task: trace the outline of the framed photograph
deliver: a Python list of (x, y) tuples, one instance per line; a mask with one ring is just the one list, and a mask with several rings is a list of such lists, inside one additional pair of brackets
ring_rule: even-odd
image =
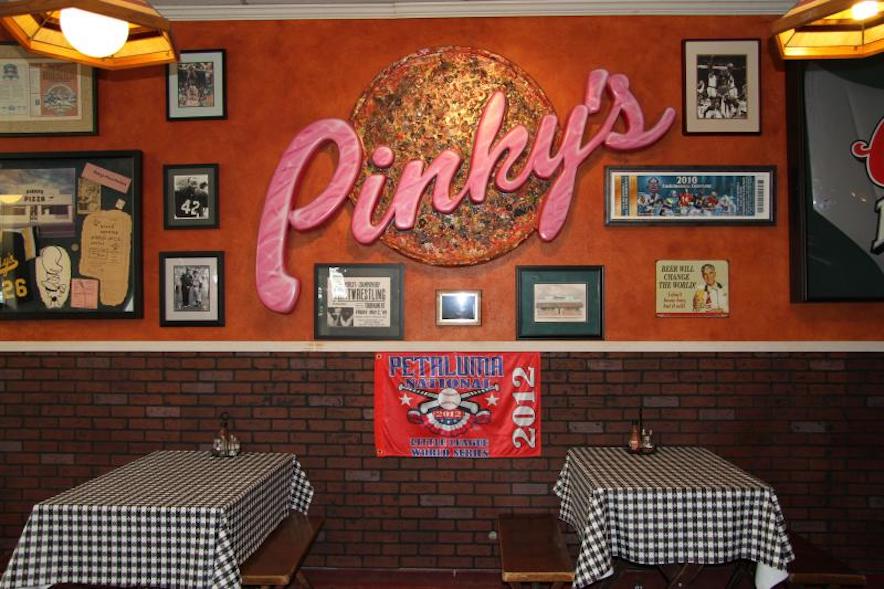
[(180, 51), (180, 62), (167, 65), (167, 120), (222, 119), (227, 118), (225, 50), (220, 49), (193, 51)]
[(750, 224), (771, 225), (775, 223), (776, 168), (772, 166), (749, 167), (739, 166), (674, 166), (670, 167), (645, 166), (627, 168), (605, 167), (605, 185), (606, 225), (652, 224), (663, 225), (737, 225)]
[(166, 327), (183, 326), (225, 326), (224, 305), (224, 252), (160, 252), (160, 325)]
[(0, 319), (51, 319), (140, 318), (142, 314), (141, 219), (141, 151), (120, 152), (24, 153), (0, 154)]
[(403, 339), (403, 280), (404, 268), (402, 264), (349, 264), (343, 265), (315, 264), (314, 335), (315, 339)]
[(184, 165), (164, 165), (164, 225), (166, 229), (187, 228), (217, 228), (219, 224), (218, 189), (219, 177), (219, 164), (188, 164)]
[(603, 339), (603, 268), (599, 266), (516, 266), (517, 316), (517, 338), (522, 339), (544, 338), (549, 339)]
[(683, 40), (683, 134), (761, 134), (760, 70), (759, 63), (760, 39), (729, 39), (725, 40)]
[(729, 265), (727, 260), (657, 260), (656, 265), (655, 281), (656, 299), (656, 317), (687, 317), (720, 318), (729, 316)]
[(884, 58), (883, 54), (864, 59), (846, 60), (804, 60), (787, 63), (788, 136), (790, 181), (791, 298), (793, 302), (884, 301), (884, 156)]
[(79, 64), (65, 62), (29, 53), (16, 44), (0, 43), (0, 136), (73, 135), (94, 135), (98, 133), (97, 94), (97, 82), (93, 68)]
[(481, 290), (436, 290), (436, 325), (481, 325)]

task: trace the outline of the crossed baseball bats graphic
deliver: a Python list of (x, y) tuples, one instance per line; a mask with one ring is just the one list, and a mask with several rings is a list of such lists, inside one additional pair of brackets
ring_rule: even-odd
[[(413, 388), (399, 383), (398, 390), (411, 392), (421, 396), (430, 400), (424, 402), (419, 405), (418, 410), (421, 415), (425, 415), (430, 411), (441, 405), (439, 397), (439, 393)], [(467, 399), (493, 391), (499, 390), (499, 386), (496, 384), (492, 386), (459, 394), (460, 400), (458, 407), (468, 412), (475, 416), (481, 409), (478, 403), (467, 401)]]

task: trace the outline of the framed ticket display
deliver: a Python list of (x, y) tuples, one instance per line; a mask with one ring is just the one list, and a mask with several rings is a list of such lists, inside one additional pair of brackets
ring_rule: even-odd
[(760, 167), (729, 166), (725, 167), (691, 166), (649, 166), (628, 168), (605, 167), (606, 224), (613, 225), (644, 224), (675, 225), (714, 225), (775, 224), (775, 168), (770, 166)]
[(17, 45), (0, 43), (0, 136), (63, 135), (93, 135), (97, 133), (97, 86), (94, 70), (87, 66), (30, 54)]
[(0, 154), (0, 319), (140, 318), (142, 314), (141, 247), (141, 151), (62, 153)]
[(314, 333), (315, 339), (403, 339), (402, 287), (404, 270), (402, 264), (316, 264), (315, 269), (315, 302)]

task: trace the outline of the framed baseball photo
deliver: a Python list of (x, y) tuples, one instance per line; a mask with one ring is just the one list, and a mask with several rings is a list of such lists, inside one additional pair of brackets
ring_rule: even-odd
[(760, 72), (759, 59), (761, 42), (757, 39), (730, 39), (726, 40), (683, 40), (683, 131), (686, 135), (693, 134), (759, 134), (761, 130)]
[(221, 48), (212, 50), (180, 51), (180, 61), (168, 65), (167, 76), (167, 120), (227, 119), (225, 51)]
[(160, 325), (164, 327), (187, 326), (224, 326), (224, 252), (160, 252)]
[(187, 164), (185, 165), (164, 165), (164, 225), (165, 229), (190, 228), (217, 228), (219, 224), (218, 195), (219, 164)]

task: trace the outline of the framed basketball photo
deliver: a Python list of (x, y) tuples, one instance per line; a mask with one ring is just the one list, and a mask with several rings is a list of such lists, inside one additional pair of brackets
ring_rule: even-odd
[(184, 165), (164, 165), (164, 225), (165, 229), (190, 228), (217, 228), (219, 224), (218, 195), (219, 164), (186, 164)]

